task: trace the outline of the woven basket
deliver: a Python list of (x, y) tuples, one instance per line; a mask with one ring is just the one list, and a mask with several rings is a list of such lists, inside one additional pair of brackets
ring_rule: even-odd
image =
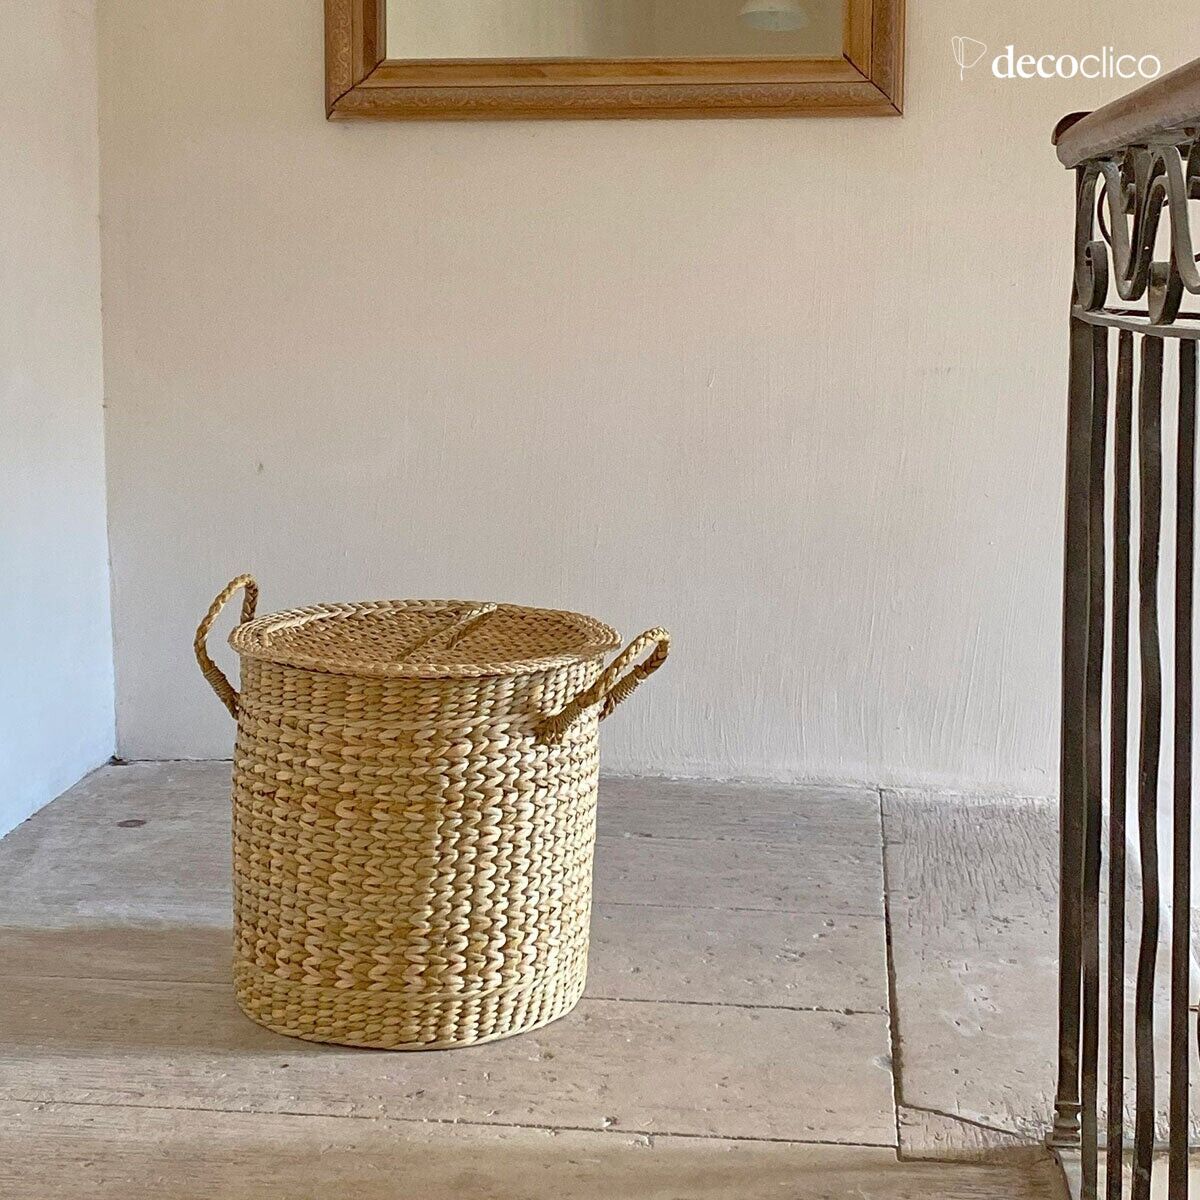
[[(198, 628), (194, 649), (203, 672), (238, 724), (233, 776), (235, 981), (237, 1000), (248, 1016), (276, 1032), (317, 1041), (396, 1049), (448, 1048), (484, 1042), (540, 1027), (569, 1012), (582, 994), (586, 968), (598, 773), (598, 723), (663, 663), (670, 643), (663, 629), (647, 631), (604, 668), (619, 639), (612, 628), (583, 615), (514, 606), (448, 601), (393, 601), (315, 606), (254, 619), (258, 586), (243, 575), (221, 591)], [(243, 588), (242, 622), (229, 638), (243, 663), (239, 695), (205, 650), (207, 635), (223, 606)]]

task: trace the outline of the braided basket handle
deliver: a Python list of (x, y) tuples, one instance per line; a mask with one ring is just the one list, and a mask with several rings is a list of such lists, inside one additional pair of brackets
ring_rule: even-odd
[(448, 625), (425, 634), (407, 648), (397, 661), (404, 662), (408, 660), (419, 650), (428, 650), (435, 647), (441, 650), (449, 650), (470, 631), (499, 608), (496, 603), (478, 603), (462, 609)]
[[(551, 743), (559, 743), (574, 723), (588, 710), (600, 703), (599, 719), (604, 721), (647, 678), (662, 666), (668, 656), (670, 644), (669, 634), (663, 628), (652, 628), (636, 638), (615, 658), (590, 687), (570, 701), (561, 712), (543, 722), (538, 731), (540, 738)], [(648, 649), (652, 651), (642, 662), (636, 662)]]
[(203, 675), (235, 720), (240, 696), (208, 654), (206, 645), (207, 637), (218, 616), (231, 598), (238, 590), (244, 589), (241, 618), (243, 624), (254, 618), (259, 590), (257, 584), (250, 575), (244, 574), (230, 581), (214, 600), (198, 627), (194, 642), (195, 654)]

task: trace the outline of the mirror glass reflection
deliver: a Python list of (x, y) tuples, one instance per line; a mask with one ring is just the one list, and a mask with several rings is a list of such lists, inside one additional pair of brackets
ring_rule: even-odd
[(389, 59), (632, 58), (689, 58), (838, 57), (842, 54), (845, 0), (387, 0), (387, 55)]

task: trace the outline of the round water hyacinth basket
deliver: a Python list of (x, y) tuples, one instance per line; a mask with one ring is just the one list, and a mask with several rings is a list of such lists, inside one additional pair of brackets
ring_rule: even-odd
[[(582, 993), (586, 972), (597, 795), (599, 724), (665, 661), (670, 641), (664, 630), (648, 630), (605, 665), (620, 640), (611, 627), (583, 614), (502, 604), (418, 600), (325, 604), (256, 617), (257, 585), (242, 575), (221, 591), (201, 623), (194, 643), (201, 670), (237, 722), (233, 769), (235, 992), (245, 1014), (275, 1032), (316, 1041), (392, 1049), (432, 1049), (473, 1045), (538, 1028), (570, 1012)], [(229, 639), (241, 660), (241, 688), (237, 691), (207, 654), (207, 637), (222, 608), (242, 590), (242, 619)]]

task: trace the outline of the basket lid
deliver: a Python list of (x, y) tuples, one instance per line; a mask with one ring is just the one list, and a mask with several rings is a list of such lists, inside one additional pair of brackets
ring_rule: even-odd
[(620, 646), (619, 636), (612, 627), (579, 613), (482, 602), (409, 600), (316, 605), (259, 617), (236, 627), (229, 642), (243, 656), (316, 671), (374, 677), (445, 678), (520, 674), (562, 666), (603, 655)]

